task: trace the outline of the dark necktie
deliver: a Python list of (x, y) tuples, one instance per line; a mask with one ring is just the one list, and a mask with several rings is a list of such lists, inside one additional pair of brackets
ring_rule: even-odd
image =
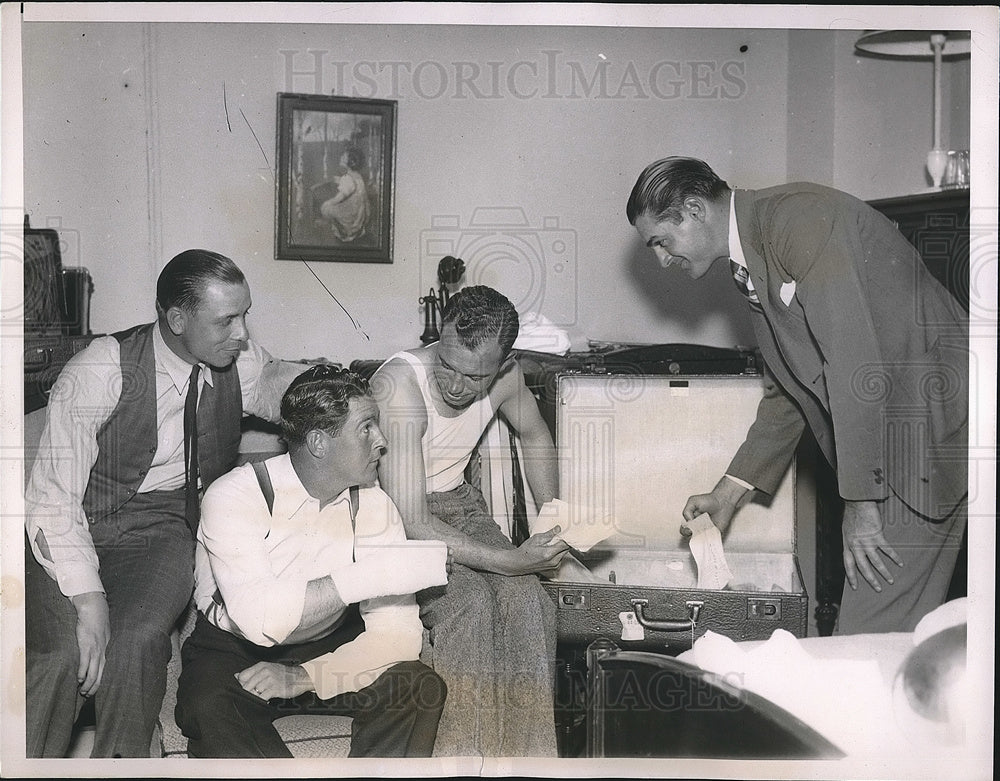
[(187, 521), (193, 532), (197, 528), (199, 517), (198, 484), (198, 443), (197, 420), (199, 363), (192, 367), (184, 409), (185, 489), (185, 511)]
[(512, 511), (512, 541), (515, 546), (519, 546), (531, 536), (527, 518), (525, 493), (514, 434), (511, 432), (509, 437), (512, 465), (513, 506)]
[(756, 290), (749, 290), (749, 274), (747, 269), (743, 266), (730, 259), (731, 269), (734, 281), (737, 287), (745, 298), (746, 298), (753, 304), (759, 304), (759, 299)]

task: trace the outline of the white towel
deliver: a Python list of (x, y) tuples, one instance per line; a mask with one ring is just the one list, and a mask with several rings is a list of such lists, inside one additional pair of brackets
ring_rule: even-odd
[(411, 594), (426, 588), (447, 584), (447, 545), (440, 541), (408, 540), (381, 547), (358, 561), (332, 572), (331, 577), (344, 604), (353, 604), (369, 599), (393, 595)]

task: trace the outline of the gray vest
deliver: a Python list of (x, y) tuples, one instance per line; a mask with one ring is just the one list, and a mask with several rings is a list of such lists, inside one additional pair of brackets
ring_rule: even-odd
[[(94, 523), (120, 510), (136, 493), (150, 467), (157, 445), (156, 412), (156, 373), (153, 343), (153, 329), (158, 325), (151, 323), (114, 334), (120, 345), (122, 388), (120, 398), (110, 417), (97, 432), (98, 453), (82, 503), (89, 522)], [(198, 442), (199, 468), (203, 488), (236, 465), (241, 433), (242, 399), (238, 371), (235, 362), (223, 370), (212, 368), (214, 386), (205, 384), (201, 393), (198, 410), (199, 432)]]

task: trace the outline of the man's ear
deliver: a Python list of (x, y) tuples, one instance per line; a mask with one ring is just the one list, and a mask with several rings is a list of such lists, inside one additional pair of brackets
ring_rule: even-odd
[(705, 205), (702, 199), (696, 196), (689, 196), (684, 199), (684, 212), (693, 220), (704, 222), (706, 217), (706, 210)]
[(500, 376), (507, 372), (517, 362), (516, 357), (513, 351), (507, 353), (507, 356), (502, 361), (497, 372), (497, 376)]
[(305, 440), (305, 444), (311, 455), (317, 458), (322, 458), (328, 453), (330, 444), (328, 435), (320, 429), (312, 429), (306, 433)]
[(167, 324), (171, 332), (176, 336), (183, 334), (186, 328), (188, 313), (180, 307), (176, 306), (172, 306), (166, 311), (165, 318)]

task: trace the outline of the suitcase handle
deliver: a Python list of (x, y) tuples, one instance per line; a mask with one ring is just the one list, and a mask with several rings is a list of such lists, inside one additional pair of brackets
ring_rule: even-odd
[(24, 353), (24, 371), (29, 372), (37, 372), (48, 368), (53, 362), (53, 348), (50, 346), (37, 346), (27, 348)]
[(659, 620), (650, 618), (646, 615), (647, 599), (632, 599), (631, 602), (635, 616), (640, 625), (647, 629), (654, 631), (676, 632), (693, 630), (700, 616), (701, 609), (704, 603), (699, 601), (688, 601), (686, 605), (688, 609), (688, 619), (671, 619)]

